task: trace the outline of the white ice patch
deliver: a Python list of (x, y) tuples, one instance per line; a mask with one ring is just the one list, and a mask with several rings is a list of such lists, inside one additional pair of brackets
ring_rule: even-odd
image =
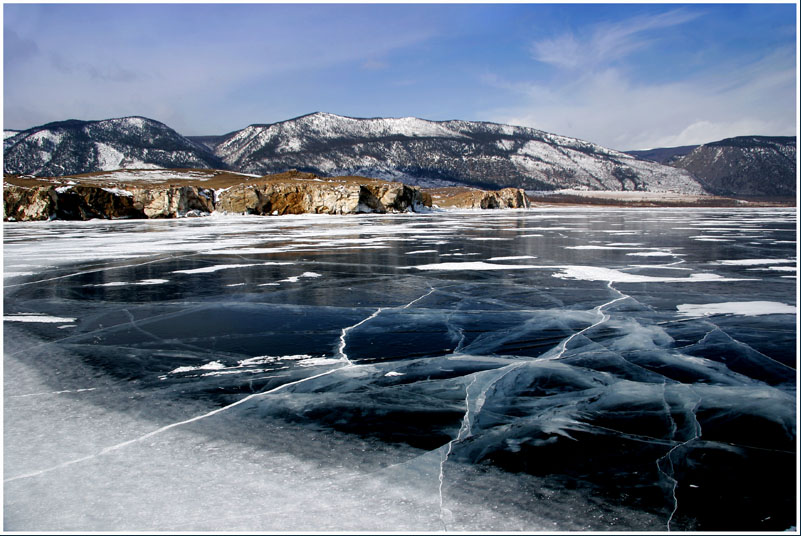
[(9, 315), (4, 315), (3, 320), (7, 322), (43, 323), (72, 323), (76, 321), (76, 318), (58, 317), (41, 314), (13, 314)]
[(486, 260), (491, 261), (500, 261), (513, 260), (534, 259), (538, 257), (526, 255), (521, 255), (523, 256), (517, 256), (493, 257)]
[(174, 374), (190, 372), (204, 370), (220, 370), (226, 368), (224, 364), (218, 361), (213, 361), (197, 367), (187, 366), (179, 367), (169, 372), (169, 374)]
[(316, 278), (321, 277), (321, 274), (313, 272), (305, 272), (298, 276), (292, 276), (286, 279), (279, 281), (279, 282), (288, 282), (293, 283), (297, 282), (302, 278)]
[(339, 359), (321, 357), (319, 358), (311, 358), (302, 360), (298, 362), (298, 365), (302, 367), (323, 366), (339, 364), (343, 362)]
[(716, 261), (717, 264), (728, 265), (754, 266), (763, 265), (769, 265), (793, 263), (797, 261), (790, 259), (737, 259), (733, 260), (722, 260)]
[(562, 268), (561, 272), (554, 274), (556, 278), (592, 281), (604, 281), (616, 283), (678, 282), (683, 283), (748, 281), (752, 279), (734, 278), (728, 278), (712, 273), (694, 273), (687, 277), (668, 277), (650, 276), (625, 273), (614, 269), (590, 266), (569, 266)]
[(84, 286), (91, 287), (116, 287), (120, 286), (143, 285), (154, 285), (163, 284), (169, 282), (169, 280), (163, 279), (149, 279), (145, 280), (130, 282), (111, 282), (99, 284), (89, 285)]
[(678, 254), (667, 251), (650, 251), (648, 252), (641, 252), (627, 253), (628, 256), (637, 256), (650, 257), (673, 256), (685, 256), (682, 254)]
[(722, 314), (729, 314), (743, 316), (754, 316), (776, 314), (796, 314), (797, 309), (793, 306), (778, 302), (764, 301), (751, 301), (747, 302), (728, 302), (701, 304), (681, 304), (676, 306), (680, 316), (694, 318)]
[(768, 267), (752, 268), (748, 269), (748, 271), (756, 271), (769, 270), (774, 271), (791, 272), (795, 272), (796, 270), (795, 266), (766, 266)]
[(543, 268), (540, 266), (505, 264), (492, 264), (480, 261), (474, 262), (452, 262), (429, 264), (414, 266), (413, 268), (420, 270), (451, 271), (459, 271), (504, 270), (509, 269), (513, 270), (526, 269)]
[(404, 254), (409, 255), (421, 254), (432, 253), (437, 253), (437, 250), (433, 249), (429, 249), (425, 250), (420, 250), (407, 252)]
[[(202, 377), (216, 376), (238, 374), (253, 374), (276, 370), (274, 366), (270, 369), (258, 368), (263, 365), (274, 365), (289, 361), (296, 361), (298, 366), (305, 367), (323, 366), (341, 364), (341, 360), (323, 357), (313, 357), (306, 354), (300, 355), (272, 356), (259, 356), (238, 361), (235, 365), (227, 366), (218, 361), (213, 361), (200, 366), (185, 366), (177, 368), (160, 377), (163, 381), (170, 375), (200, 372)], [(278, 367), (283, 370), (288, 367)]]
[(582, 250), (613, 250), (650, 249), (654, 248), (645, 248), (629, 246), (616, 246), (609, 244), (611, 245), (586, 245), (570, 246), (566, 246), (565, 249)]
[(178, 270), (171, 273), (195, 274), (206, 273), (211, 273), (223, 270), (229, 269), (249, 267), (258, 266), (262, 265), (260, 262), (255, 264), (236, 264), (216, 265), (207, 267), (192, 269), (182, 270)]
[(383, 376), (387, 377), (391, 377), (402, 376), (406, 374), (402, 373), (396, 371), (390, 371)]
[(4, 270), (3, 275), (4, 278), (8, 278), (26, 276), (34, 275), (36, 273), (34, 272), (15, 272), (5, 271)]

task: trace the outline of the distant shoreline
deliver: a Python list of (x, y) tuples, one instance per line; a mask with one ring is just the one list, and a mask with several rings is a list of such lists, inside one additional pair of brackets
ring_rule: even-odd
[(708, 195), (690, 195), (667, 192), (617, 191), (558, 190), (552, 193), (542, 192), (527, 192), (532, 208), (556, 206), (606, 206), (639, 208), (650, 207), (693, 207), (726, 208), (797, 207), (797, 201), (795, 197), (728, 197)]

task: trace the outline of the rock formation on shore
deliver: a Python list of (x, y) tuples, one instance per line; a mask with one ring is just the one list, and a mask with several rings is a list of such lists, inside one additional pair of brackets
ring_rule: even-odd
[(441, 208), (485, 209), (506, 208), (527, 208), (531, 205), (524, 191), (518, 188), (506, 188), (495, 191), (488, 191), (471, 188), (457, 187), (429, 189), (434, 205)]
[[(34, 178), (6, 177), (4, 188), (4, 221), (26, 221), (56, 219), (81, 220), (96, 218), (114, 219), (123, 218), (169, 218), (206, 214), (213, 212), (266, 215), (301, 214), (307, 213), (331, 214), (386, 213), (426, 210), (432, 206), (432, 195), (416, 187), (362, 177), (322, 178), (313, 174), (294, 171), (266, 177), (255, 177), (212, 170), (185, 170), (181, 172), (161, 170), (140, 170), (43, 179)], [(483, 203), (483, 208), (499, 208), (513, 205), (499, 199)], [(517, 196), (526, 199), (522, 189)]]

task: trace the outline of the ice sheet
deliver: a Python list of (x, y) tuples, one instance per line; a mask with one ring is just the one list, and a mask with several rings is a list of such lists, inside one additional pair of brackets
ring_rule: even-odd
[[(36, 317), (40, 322), (5, 321), (4, 356), (5, 438), (4, 529), (26, 531), (472, 531), (782, 531), (795, 523), (796, 351), (794, 280), (774, 267), (794, 268), (795, 242), (776, 240), (795, 231), (794, 210), (652, 210), (591, 208), (360, 216), (210, 217), (193, 220), (53, 222), (4, 226), (4, 267), (15, 276), (4, 281), (5, 318)], [(748, 229), (753, 236), (712, 244), (693, 239), (703, 229)], [(629, 242), (611, 242), (610, 235), (637, 235)], [(616, 249), (575, 249), (589, 245)]]

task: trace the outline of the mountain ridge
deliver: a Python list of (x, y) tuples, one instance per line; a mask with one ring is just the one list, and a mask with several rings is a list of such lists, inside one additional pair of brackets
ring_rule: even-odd
[[(530, 190), (664, 191), (689, 194), (736, 193), (705, 177), (699, 165), (676, 165), (699, 147), (665, 148), (649, 150), (665, 161), (665, 155), (672, 154), (671, 167), (641, 156), (649, 151), (620, 152), (586, 141), (530, 128), (483, 121), (446, 120), (434, 121), (412, 117), (355, 118), (319, 111), (272, 123), (255, 123), (220, 136), (182, 136), (163, 123), (140, 116), (92, 121), (70, 120), (54, 122), (14, 133), (4, 133), (4, 173), (59, 176), (121, 168), (210, 168), (264, 175), (295, 169), (324, 176), (360, 175), (424, 186), (465, 186), (485, 188), (521, 187)], [(747, 192), (761, 191), (739, 183), (736, 187)], [(65, 132), (73, 134), (64, 145)]]
[(198, 167), (203, 168), (219, 167), (223, 164), (209, 149), (182, 136), (165, 124), (142, 116), (128, 116), (119, 118), (86, 121), (73, 119), (48, 123), (19, 132), (4, 139), (4, 172), (42, 176), (59, 176), (124, 168)]
[(684, 156), (676, 160), (672, 166), (690, 171), (709, 192), (718, 195), (764, 196), (795, 196), (797, 187), (797, 138), (792, 136), (738, 136), (700, 145)]

